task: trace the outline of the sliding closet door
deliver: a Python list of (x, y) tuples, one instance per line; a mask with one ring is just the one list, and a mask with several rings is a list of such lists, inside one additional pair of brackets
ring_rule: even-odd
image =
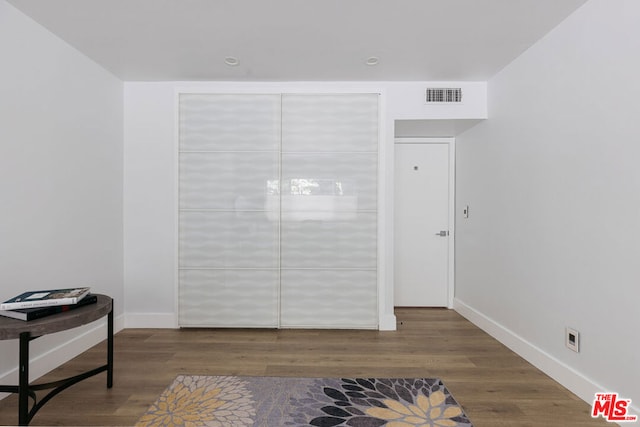
[(181, 94), (179, 104), (180, 115), (179, 134), (179, 321), (182, 326), (278, 327), (280, 273), (279, 268), (279, 183), (281, 100), (280, 95), (247, 95)]
[(281, 266), (281, 304), (280, 322), (283, 327), (375, 328), (377, 324), (377, 205), (378, 95), (372, 94), (312, 95), (282, 95)]

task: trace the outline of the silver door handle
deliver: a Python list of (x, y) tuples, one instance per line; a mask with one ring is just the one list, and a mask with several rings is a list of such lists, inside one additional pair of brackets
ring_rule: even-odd
[(449, 235), (449, 232), (446, 230), (442, 230), (444, 231), (441, 231), (437, 233), (435, 233), (435, 235), (443, 237), (445, 237)]

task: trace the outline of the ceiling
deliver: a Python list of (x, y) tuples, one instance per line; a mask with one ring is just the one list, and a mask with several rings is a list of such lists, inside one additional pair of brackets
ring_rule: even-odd
[[(197, 80), (267, 81), (363, 81), (380, 80), (483, 81), (490, 78), (574, 11), (587, 0), (7, 0), (13, 5), (124, 81)], [(226, 57), (236, 57), (239, 63), (233, 67), (224, 63)], [(366, 59), (376, 56), (379, 60), (376, 66), (366, 65)]]

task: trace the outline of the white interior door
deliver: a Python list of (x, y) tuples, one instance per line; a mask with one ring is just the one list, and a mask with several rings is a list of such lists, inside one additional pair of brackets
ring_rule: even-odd
[(449, 246), (449, 170), (450, 164), (448, 143), (400, 143), (396, 142), (395, 149), (394, 268), (394, 300), (396, 306), (416, 306), (427, 307), (448, 306)]

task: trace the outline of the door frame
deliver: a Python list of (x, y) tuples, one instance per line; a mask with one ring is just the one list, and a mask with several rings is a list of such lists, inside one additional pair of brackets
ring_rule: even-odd
[[(449, 187), (448, 214), (448, 228), (449, 232), (447, 290), (447, 308), (452, 309), (455, 292), (455, 137), (394, 137), (394, 158), (395, 156), (395, 144), (447, 144), (449, 149), (449, 178), (448, 183)], [(395, 240), (391, 239), (391, 246), (395, 245)], [(395, 183), (395, 169), (392, 176)], [(391, 203), (395, 207), (395, 201)], [(393, 264), (395, 269), (395, 258)], [(391, 253), (395, 253), (394, 248)], [(392, 199), (395, 200), (395, 194)]]

